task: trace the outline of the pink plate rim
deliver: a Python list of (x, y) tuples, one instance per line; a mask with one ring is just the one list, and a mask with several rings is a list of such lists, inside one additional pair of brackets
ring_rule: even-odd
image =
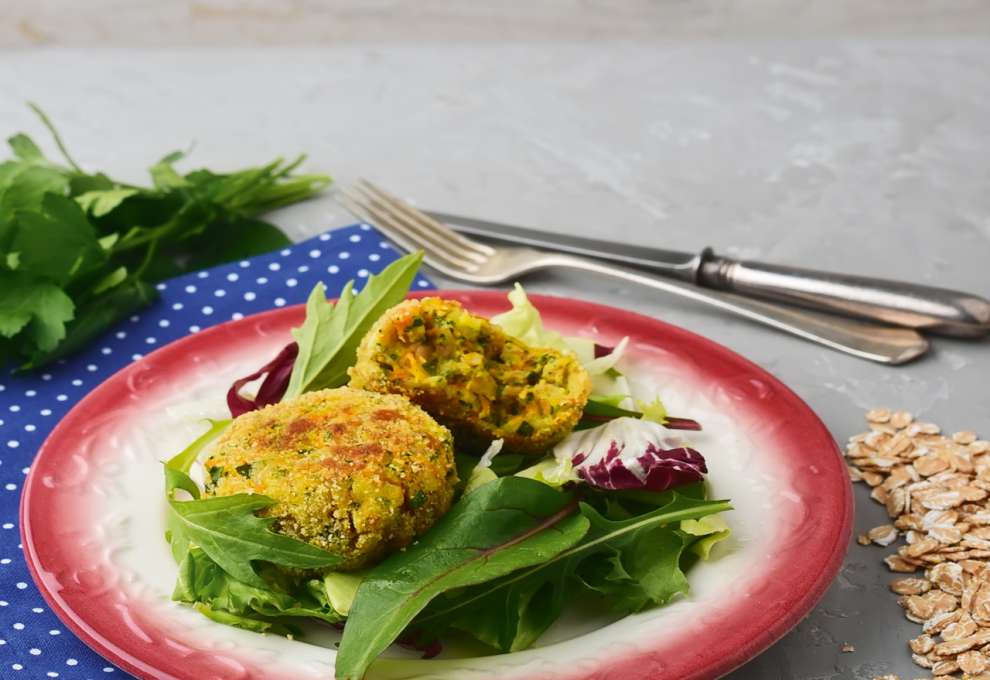
[[(531, 299), (546, 317), (566, 318), (578, 314), (606, 323), (617, 338), (626, 335), (685, 358), (704, 379), (729, 384), (742, 408), (755, 417), (786, 419), (786, 427), (774, 429), (775, 445), (796, 455), (784, 460), (796, 490), (815, 495), (814, 521), (801, 526), (806, 535), (784, 546), (763, 576), (757, 601), (740, 601), (727, 616), (680, 645), (675, 655), (658, 648), (620, 658), (602, 659), (598, 669), (583, 668), (577, 679), (656, 680), (659, 667), (665, 677), (681, 680), (715, 678), (734, 669), (774, 643), (800, 621), (820, 599), (838, 571), (847, 550), (853, 511), (851, 488), (839, 449), (825, 426), (804, 401), (764, 369), (718, 343), (668, 323), (614, 307), (559, 297), (531, 295)], [(167, 373), (181, 368), (184, 355), (194, 351), (209, 354), (223, 351), (242, 328), (263, 326), (269, 330), (297, 325), (305, 311), (301, 304), (226, 322), (170, 343), (115, 373), (75, 405), (50, 434), (39, 451), (26, 480), (20, 506), (21, 537), (31, 575), (54, 612), (85, 643), (118, 666), (141, 678), (182, 678), (189, 677), (191, 653), (160, 644), (147, 644), (143, 627), (106, 623), (120, 618), (112, 596), (112, 587), (94, 588), (86, 583), (66, 583), (58, 575), (72, 572), (66, 534), (56, 530), (57, 520), (45, 509), (54, 507), (61, 491), (48, 481), (70, 449), (75, 434), (95, 415), (103, 412), (147, 365), (165, 366)], [(467, 308), (492, 313), (507, 307), (503, 291), (444, 290), (415, 292), (411, 297), (438, 296), (460, 300)], [(194, 654), (200, 677), (224, 677), (223, 666), (204, 653)], [(105, 575), (91, 574), (98, 583)]]

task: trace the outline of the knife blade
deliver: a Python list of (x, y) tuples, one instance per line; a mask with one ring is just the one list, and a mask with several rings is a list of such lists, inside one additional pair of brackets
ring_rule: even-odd
[(706, 249), (696, 254), (593, 239), (517, 226), (435, 211), (426, 210), (427, 214), (462, 234), (508, 245), (521, 245), (607, 260), (690, 282), (696, 283), (701, 264), (707, 257), (710, 251)]

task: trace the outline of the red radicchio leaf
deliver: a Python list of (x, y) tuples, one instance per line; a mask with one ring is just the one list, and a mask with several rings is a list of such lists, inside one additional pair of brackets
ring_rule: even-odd
[(594, 345), (594, 358), (600, 358), (606, 356), (610, 354), (614, 351), (615, 347), (606, 346), (596, 343)]
[[(235, 418), (243, 414), (278, 402), (285, 393), (291, 376), (293, 365), (298, 353), (298, 343), (292, 342), (284, 347), (277, 356), (255, 372), (234, 382), (227, 393), (227, 402), (231, 415)], [(259, 387), (256, 397), (252, 400), (241, 395), (240, 390), (245, 385), (261, 377), (265, 374), (265, 378)]]
[(439, 639), (435, 638), (427, 640), (422, 640), (414, 633), (408, 633), (396, 640), (396, 644), (404, 648), (422, 653), (422, 659), (430, 659), (439, 655), (443, 650), (443, 646)]
[(621, 455), (626, 445), (612, 441), (607, 454), (597, 463), (586, 466), (579, 465), (587, 458), (582, 452), (573, 457), (572, 462), (579, 477), (591, 486), (609, 490), (632, 489), (644, 489), (652, 491), (662, 491), (672, 487), (702, 480), (707, 468), (703, 456), (694, 449), (686, 447), (663, 449), (652, 443), (647, 444), (645, 451), (634, 458), (640, 467), (643, 477), (638, 476), (627, 464)]
[(666, 428), (674, 430), (683, 430), (698, 431), (702, 430), (702, 426), (698, 421), (688, 418), (668, 416), (665, 419), (663, 424)]

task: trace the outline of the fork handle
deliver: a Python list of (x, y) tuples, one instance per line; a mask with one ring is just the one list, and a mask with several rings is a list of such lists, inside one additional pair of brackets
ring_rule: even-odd
[(919, 284), (739, 260), (717, 256), (706, 248), (698, 274), (699, 282), (706, 286), (866, 319), (953, 336), (975, 337), (990, 333), (990, 302), (972, 294)]
[(797, 308), (780, 306), (730, 293), (700, 288), (646, 275), (639, 272), (608, 265), (599, 261), (563, 254), (554, 254), (544, 262), (548, 265), (595, 273), (633, 283), (699, 302), (845, 353), (876, 362), (895, 365), (906, 363), (926, 352), (930, 343), (913, 329), (880, 325)]

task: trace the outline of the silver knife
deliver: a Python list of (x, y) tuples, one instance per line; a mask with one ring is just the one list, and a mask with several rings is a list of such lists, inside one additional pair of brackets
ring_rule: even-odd
[(699, 285), (916, 329), (949, 336), (976, 337), (990, 333), (990, 300), (964, 292), (906, 282), (739, 260), (717, 255), (710, 247), (694, 254), (586, 238), (499, 223), (435, 211), (426, 211), (429, 215), (462, 233), (495, 241), (576, 254), (619, 263)]

